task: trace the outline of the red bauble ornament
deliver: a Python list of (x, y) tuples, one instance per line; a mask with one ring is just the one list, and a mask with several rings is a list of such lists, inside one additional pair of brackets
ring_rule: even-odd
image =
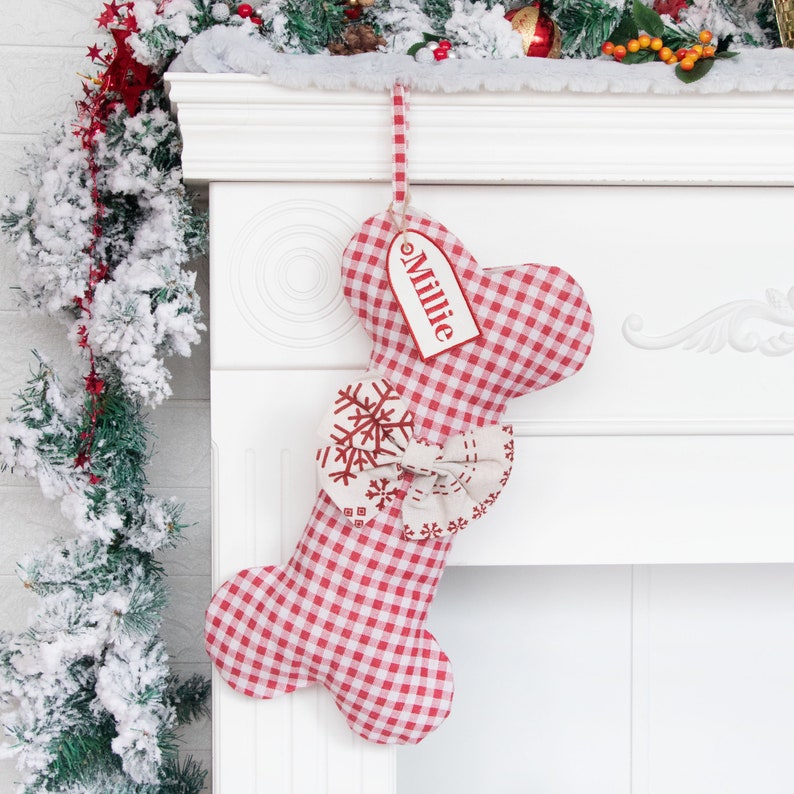
[(240, 17), (245, 18), (251, 17), (253, 13), (253, 7), (249, 4), (240, 4), (237, 9), (237, 13)]
[(535, 1), (526, 6), (510, 10), (504, 17), (512, 23), (512, 28), (521, 34), (524, 54), (531, 57), (559, 58), (561, 53), (561, 36), (558, 26), (550, 16), (543, 11), (539, 1)]
[(659, 14), (668, 14), (675, 22), (679, 22), (679, 15), (681, 11), (688, 8), (689, 4), (688, 0), (655, 0), (653, 4), (653, 9)]

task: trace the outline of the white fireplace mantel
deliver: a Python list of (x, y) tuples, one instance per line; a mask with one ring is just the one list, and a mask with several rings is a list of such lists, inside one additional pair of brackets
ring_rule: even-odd
[[(414, 183), (491, 184), (611, 184), (794, 185), (794, 92), (661, 95), (608, 93), (588, 94), (568, 92), (526, 92), (414, 93), (411, 98), (411, 178)], [(252, 75), (169, 73), (169, 94), (184, 136), (183, 169), (188, 183), (220, 181), (383, 181), (389, 177), (388, 94), (359, 90), (288, 89)]]
[[(726, 562), (794, 560), (794, 534), (778, 531), (790, 500), (794, 370), (794, 311), (788, 291), (794, 284), (789, 237), (794, 181), (794, 92), (663, 95), (523, 91), (411, 95), (409, 169), (415, 203), (457, 230), (485, 266), (530, 260), (561, 265), (584, 285), (597, 320), (594, 352), (582, 373), (569, 382), (519, 402), (512, 411), (515, 430), (545, 454), (569, 458), (565, 469), (579, 486), (581, 508), (551, 502), (531, 508), (541, 525), (522, 541), (520, 563)], [(211, 205), (213, 413), (218, 423), (230, 414), (218, 401), (223, 389), (238, 392), (237, 380), (323, 372), (332, 383), (340, 370), (364, 367), (369, 344), (338, 292), (339, 254), (359, 223), (388, 204), (390, 171), (390, 101), (386, 93), (286, 88), (252, 75), (169, 73), (169, 91), (184, 139), (183, 166), (188, 183), (209, 184)], [(457, 563), (513, 561), (514, 533), (504, 531), (482, 543), (476, 534), (457, 543)], [(606, 507), (613, 517), (596, 535), (580, 525)], [(737, 459), (736, 467), (724, 467), (727, 443)], [(219, 511), (238, 500), (216, 493)], [(681, 523), (689, 513), (700, 516), (694, 530)], [(215, 437), (221, 457), (228, 439)], [(764, 498), (754, 501), (755, 487), (764, 488)]]
[[(516, 401), (509, 411), (518, 440), (513, 481), (487, 519), (456, 542), (452, 565), (492, 565), (759, 562), (794, 562), (794, 305), (791, 225), (794, 208), (794, 92), (661, 95), (529, 92), (438, 94), (411, 95), (409, 172), (415, 203), (461, 236), (484, 267), (529, 261), (560, 265), (581, 282), (593, 308), (597, 335), (592, 354), (581, 373), (563, 384)], [(339, 293), (339, 255), (360, 222), (389, 204), (390, 104), (386, 93), (283, 88), (261, 76), (170, 73), (166, 78), (184, 140), (183, 165), (187, 183), (209, 186), (211, 235), (211, 325), (214, 577), (217, 584), (242, 567), (280, 562), (290, 554), (314, 499), (314, 430), (336, 385), (366, 364), (369, 345)], [(254, 705), (219, 685), (215, 695), (216, 794), (272, 792), (371, 794), (396, 791), (394, 753), (355, 740), (322, 692), (311, 690)]]

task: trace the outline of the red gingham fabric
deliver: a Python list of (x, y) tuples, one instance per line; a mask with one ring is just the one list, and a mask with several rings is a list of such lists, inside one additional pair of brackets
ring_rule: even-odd
[(408, 128), (407, 113), (408, 109), (407, 100), (407, 92), (401, 84), (395, 84), (392, 90), (392, 165), (393, 209), (401, 213), (407, 200), (408, 192), (407, 169), (407, 151), (408, 141), (407, 134)]
[[(377, 743), (416, 743), (441, 723), (449, 713), (454, 690), (450, 662), (424, 624), (454, 538), (450, 536), (418, 542), (402, 538), (401, 506), (412, 476), (406, 472), (399, 496), (368, 526), (356, 529), (321, 490), (301, 540), (287, 565), (243, 570), (218, 589), (207, 611), (206, 646), (222, 677), (235, 689), (253, 697), (266, 698), (317, 682), (328, 688), (353, 731)], [(558, 269), (533, 264), (483, 274), (459, 240), (440, 223), (409, 209), (406, 226), (422, 232), (443, 249), (454, 266), (482, 331), (481, 337), (423, 363), (420, 358), (389, 286), (385, 268), (386, 252), (398, 231), (388, 211), (367, 220), (343, 254), (343, 292), (373, 341), (370, 366), (391, 382), (414, 415), (416, 436), (434, 444), (470, 428), (499, 423), (509, 399), (546, 387), (575, 373), (583, 364), (592, 344), (592, 315), (581, 290), (572, 278)], [(465, 531), (481, 530), (476, 524)]]

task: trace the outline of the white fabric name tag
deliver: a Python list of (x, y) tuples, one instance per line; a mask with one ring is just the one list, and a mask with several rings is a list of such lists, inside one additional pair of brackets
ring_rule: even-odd
[(420, 232), (409, 229), (397, 234), (390, 244), (387, 261), (387, 271), (391, 287), (422, 359), (427, 360), (478, 337), (481, 332), (449, 258), (432, 240)]

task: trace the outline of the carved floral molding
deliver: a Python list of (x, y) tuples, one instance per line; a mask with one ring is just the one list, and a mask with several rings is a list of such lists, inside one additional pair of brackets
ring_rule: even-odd
[[(781, 330), (777, 333), (770, 332), (775, 328), (784, 329), (794, 329), (794, 286), (785, 294), (775, 289), (767, 289), (765, 301), (748, 299), (730, 302), (715, 308), (677, 330), (658, 336), (643, 334), (644, 319), (636, 314), (631, 314), (625, 320), (622, 327), (623, 335), (629, 343), (636, 347), (647, 350), (669, 349), (678, 346), (698, 352), (716, 353), (728, 347), (741, 352), (758, 352), (767, 356), (782, 356), (794, 351), (794, 330)], [(759, 323), (764, 324), (768, 336), (760, 332)]]

